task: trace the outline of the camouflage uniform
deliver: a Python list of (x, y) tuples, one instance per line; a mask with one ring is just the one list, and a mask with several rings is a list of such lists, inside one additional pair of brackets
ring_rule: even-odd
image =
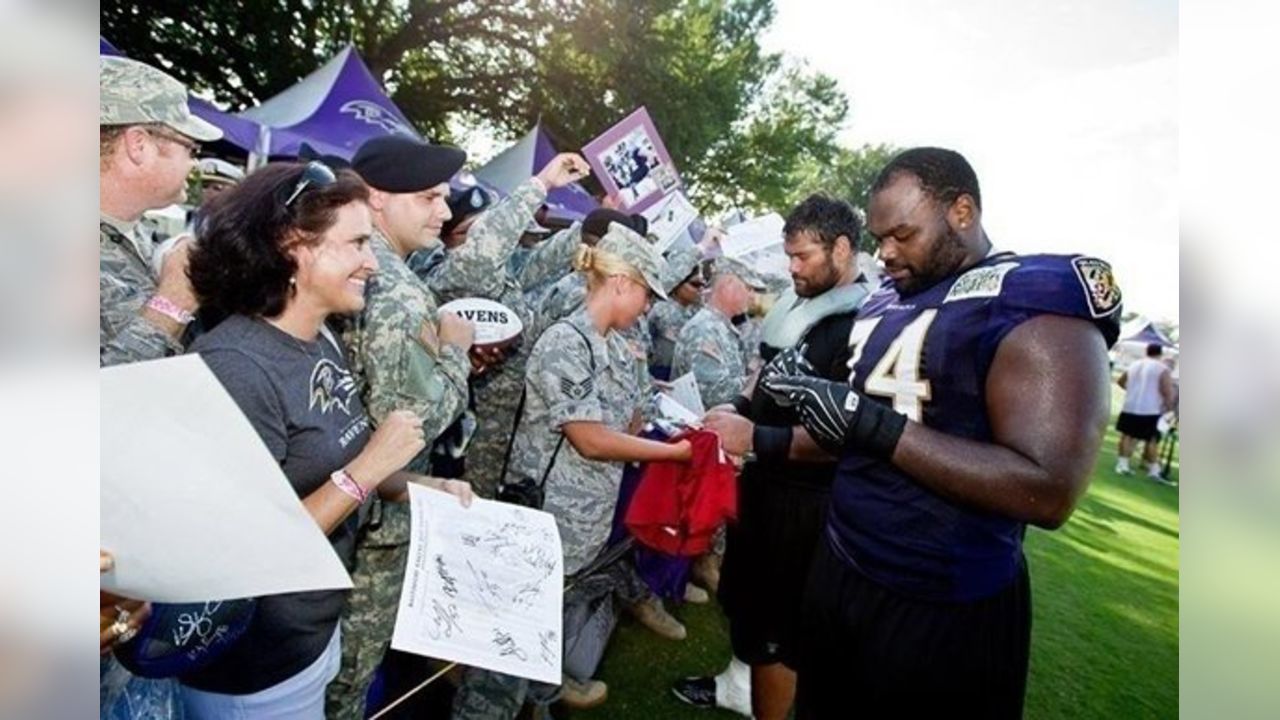
[[(551, 314), (545, 306), (536, 323), (546, 329), (533, 345), (525, 374), (526, 401), (515, 436), (508, 475), (514, 480), (525, 476), (539, 482), (561, 438), (560, 427), (570, 421), (599, 422), (616, 431), (626, 433), (636, 402), (636, 356), (616, 332), (601, 337), (581, 303), (586, 294), (584, 277), (578, 272), (559, 282), (548, 298), (557, 298)], [(544, 510), (554, 514), (561, 537), (566, 577), (578, 572), (601, 552), (609, 534), (622, 474), (622, 463), (585, 460), (566, 439), (561, 446), (546, 481)], [(519, 678), (474, 668), (466, 669), (452, 711), (453, 720), (509, 720), (516, 717), (527, 694), (544, 703), (555, 697), (555, 689)], [(646, 279), (655, 287), (662, 262), (649, 250)], [(622, 256), (635, 264), (643, 262), (630, 258), (646, 252), (632, 247)], [(616, 239), (612, 230), (600, 244), (608, 251)], [(630, 233), (627, 241), (649, 247), (640, 236)], [(554, 313), (572, 307), (567, 317)]]
[[(102, 367), (162, 358), (183, 352), (182, 344), (141, 316), (143, 305), (158, 289), (150, 265), (153, 248), (149, 226), (143, 222), (125, 222), (100, 214), (100, 363)], [(197, 141), (212, 141), (221, 137), (222, 131), (190, 113), (185, 85), (154, 67), (122, 57), (104, 56), (100, 58), (100, 127), (161, 124)], [(110, 654), (100, 659), (100, 717), (182, 718), (183, 712), (175, 678), (151, 680), (132, 676)]]
[[(100, 214), (100, 366), (106, 366), (160, 358), (181, 353), (182, 345), (139, 315), (143, 306), (158, 288), (150, 267), (153, 249), (151, 228), (143, 222), (125, 222)], [(135, 60), (113, 56), (100, 56), (100, 127), (162, 124), (190, 138), (200, 141), (214, 141), (222, 136), (221, 130), (190, 113), (185, 85), (160, 70)]]
[[(458, 417), (465, 406), (470, 363), (465, 351), (439, 341), (436, 299), (393, 250), (388, 241), (376, 228), (370, 240), (380, 271), (367, 284), (365, 309), (343, 334), (350, 351), (353, 372), (364, 380), (363, 398), (375, 425), (394, 410), (409, 410), (423, 419), (424, 436), (434, 439)], [(365, 693), (389, 644), (399, 600), (409, 541), (409, 510), (405, 503), (387, 502), (374, 497), (362, 511), (352, 578), (353, 586), (342, 620), (342, 658), (339, 673), (326, 690), (326, 715), (330, 718), (363, 718)], [(426, 472), (426, 451), (410, 463), (409, 470)], [(424, 324), (430, 328), (425, 341), (422, 337)]]
[[(651, 381), (647, 371), (648, 339), (645, 332), (637, 325), (608, 335), (611, 362), (610, 367), (622, 381), (620, 388), (624, 392), (610, 402), (623, 402), (627, 408), (645, 408)], [(582, 309), (587, 291), (585, 276), (578, 272), (573, 272), (553, 285), (543, 299), (539, 314), (535, 320), (535, 332), (540, 335), (549, 327), (558, 321), (569, 317)]]
[(718, 310), (709, 305), (702, 308), (685, 326), (680, 333), (674, 352), (672, 377), (678, 377), (693, 371), (705, 408), (731, 402), (743, 389), (747, 375), (747, 363), (741, 338), (729, 319)]
[(151, 234), (143, 222), (128, 224), (100, 215), (100, 366), (107, 366), (161, 358), (181, 353), (183, 349), (180, 343), (139, 314), (144, 304), (158, 289), (149, 264), (152, 251)]
[[(673, 298), (665, 301), (655, 303), (645, 319), (645, 331), (648, 341), (648, 362), (657, 377), (661, 372), (669, 375), (675, 345), (681, 328), (698, 311), (699, 303), (684, 305)], [(668, 273), (663, 279), (668, 295), (672, 295), (685, 280), (692, 278), (699, 268), (699, 257), (696, 248), (689, 247), (670, 250), (666, 256)]]
[(558, 277), (569, 269), (574, 251), (580, 243), (580, 224), (555, 235), (532, 250), (518, 276), (507, 272), (507, 263), (523, 231), (546, 195), (540, 182), (530, 180), (516, 189), (513, 194), (479, 216), (468, 232), (466, 243), (450, 250), (438, 249), (429, 254), (419, 253), (410, 259), (410, 265), (442, 302), (467, 297), (481, 297), (497, 301), (514, 310), (526, 329), (522, 344), (503, 363), (471, 382), (477, 425), (466, 454), (465, 478), (482, 498), (494, 497), (521, 393), (526, 361), (536, 338), (528, 333), (534, 321), (534, 310), (525, 297), (525, 289)]
[(650, 345), (649, 366), (670, 368), (673, 361), (675, 346), (682, 328), (697, 312), (699, 308), (697, 304), (683, 305), (674, 299), (654, 304), (647, 317), (647, 326), (651, 341)]

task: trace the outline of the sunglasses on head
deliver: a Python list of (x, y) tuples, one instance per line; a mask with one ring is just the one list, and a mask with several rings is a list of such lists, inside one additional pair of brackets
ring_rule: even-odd
[(285, 206), (289, 207), (307, 188), (324, 188), (337, 182), (336, 174), (330, 167), (320, 161), (310, 161), (306, 165), (292, 192), (285, 201)]

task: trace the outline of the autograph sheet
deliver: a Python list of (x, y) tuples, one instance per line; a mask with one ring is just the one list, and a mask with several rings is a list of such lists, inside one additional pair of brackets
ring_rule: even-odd
[(398, 650), (452, 661), (553, 684), (561, 683), (563, 563), (560, 540), (553, 517), (547, 512), (476, 498), (470, 508), (463, 508), (455, 498), (437, 490), (410, 484), (412, 527), (410, 553), (391, 645)]

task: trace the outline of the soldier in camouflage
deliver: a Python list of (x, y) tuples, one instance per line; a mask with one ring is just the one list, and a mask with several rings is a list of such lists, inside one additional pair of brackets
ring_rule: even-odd
[(184, 201), (187, 177), (194, 167), (198, 143), (220, 139), (222, 131), (189, 112), (185, 86), (152, 66), (122, 57), (101, 57), (100, 62), (100, 365), (105, 366), (159, 358), (182, 353), (181, 339), (198, 305), (186, 274), (188, 243), (179, 245), (163, 259), (158, 275), (151, 270), (154, 250), (151, 232), (141, 217), (145, 211)]
[(699, 309), (701, 291), (705, 285), (701, 275), (698, 254), (695, 248), (688, 247), (670, 250), (666, 256), (669, 273), (664, 280), (670, 300), (655, 303), (648, 316), (647, 320), (650, 343), (648, 362), (653, 376), (660, 380), (669, 380), (675, 345), (680, 331)]
[(742, 391), (748, 376), (748, 360), (740, 335), (730, 319), (746, 312), (751, 302), (753, 292), (764, 290), (764, 284), (756, 273), (739, 261), (723, 257), (716, 260), (713, 280), (704, 307), (688, 322), (679, 334), (674, 353), (672, 376), (679, 377), (690, 372), (694, 374), (704, 406), (708, 408), (731, 402)]
[[(646, 309), (651, 295), (665, 295), (660, 279), (663, 262), (644, 238), (620, 223), (611, 224), (596, 248), (580, 248), (574, 267), (588, 276), (584, 281), (588, 288), (584, 303), (566, 318), (552, 323), (534, 345), (526, 370), (526, 403), (516, 432), (506, 482), (539, 481), (546, 475), (544, 509), (555, 516), (561, 537), (568, 582), (604, 550), (621, 480), (623, 461), (688, 460), (688, 443), (672, 445), (640, 439), (628, 432), (635, 410), (612, 400), (629, 395), (634, 376), (626, 365), (610, 361), (617, 348), (609, 340), (618, 330), (634, 325)], [(464, 683), (454, 704), (454, 718), (497, 720), (515, 718), (529, 690), (529, 682), (513, 677), (495, 677), (484, 683)], [(581, 704), (598, 704), (606, 697), (603, 683), (592, 681), (583, 683), (567, 678), (562, 690)]]
[[(533, 310), (525, 295), (525, 289), (558, 277), (568, 268), (582, 237), (580, 224), (555, 235), (532, 250), (519, 274), (508, 273), (508, 261), (522, 233), (550, 190), (560, 188), (585, 176), (590, 171), (584, 159), (575, 154), (567, 153), (555, 157), (538, 175), (518, 187), (509, 197), (484, 211), (484, 190), (477, 187), (455, 193), (456, 214), (444, 225), (443, 247), (414, 254), (409, 264), (442, 303), (464, 297), (480, 297), (496, 301), (516, 312), (526, 329), (533, 325)], [(507, 358), (486, 358), (485, 371), (471, 382), (477, 424), (466, 454), (464, 477), (481, 497), (492, 498), (497, 487), (520, 396), (526, 359), (534, 338), (529, 338)], [(468, 207), (483, 211), (467, 214)]]
[[(364, 403), (375, 426), (394, 410), (408, 410), (421, 418), (427, 445), (458, 417), (465, 406), (471, 365), (467, 355), (475, 332), (469, 323), (454, 315), (438, 311), (437, 299), (404, 263), (409, 253), (438, 243), (441, 224), (449, 218), (447, 181), (466, 160), (461, 150), (388, 135), (364, 143), (351, 164), (370, 187), (374, 229), (370, 241), (380, 272), (367, 282), (365, 310), (344, 332), (354, 374), (362, 378)], [(410, 540), (408, 503), (372, 499), (361, 511), (352, 588), (342, 620), (342, 658), (339, 673), (326, 691), (326, 715), (330, 718), (364, 718), (364, 700), (374, 674), (390, 643)], [(413, 472), (427, 472), (425, 450), (406, 468)]]

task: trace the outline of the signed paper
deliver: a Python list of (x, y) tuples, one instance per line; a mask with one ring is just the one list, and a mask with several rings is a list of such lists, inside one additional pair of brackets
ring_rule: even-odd
[(553, 518), (548, 512), (476, 498), (470, 508), (463, 508), (455, 497), (420, 485), (409, 485), (412, 523), (409, 557), (392, 642), (394, 649), (449, 660), (551, 684), (561, 683), (563, 562), (559, 535)]
[(101, 588), (127, 597), (166, 602), (198, 602), (311, 590), (351, 588), (350, 579), (328, 540), (305, 509), (277, 463), (241, 411), (198, 355), (103, 368), (100, 372), (101, 547), (115, 556), (115, 569), (101, 576)]

